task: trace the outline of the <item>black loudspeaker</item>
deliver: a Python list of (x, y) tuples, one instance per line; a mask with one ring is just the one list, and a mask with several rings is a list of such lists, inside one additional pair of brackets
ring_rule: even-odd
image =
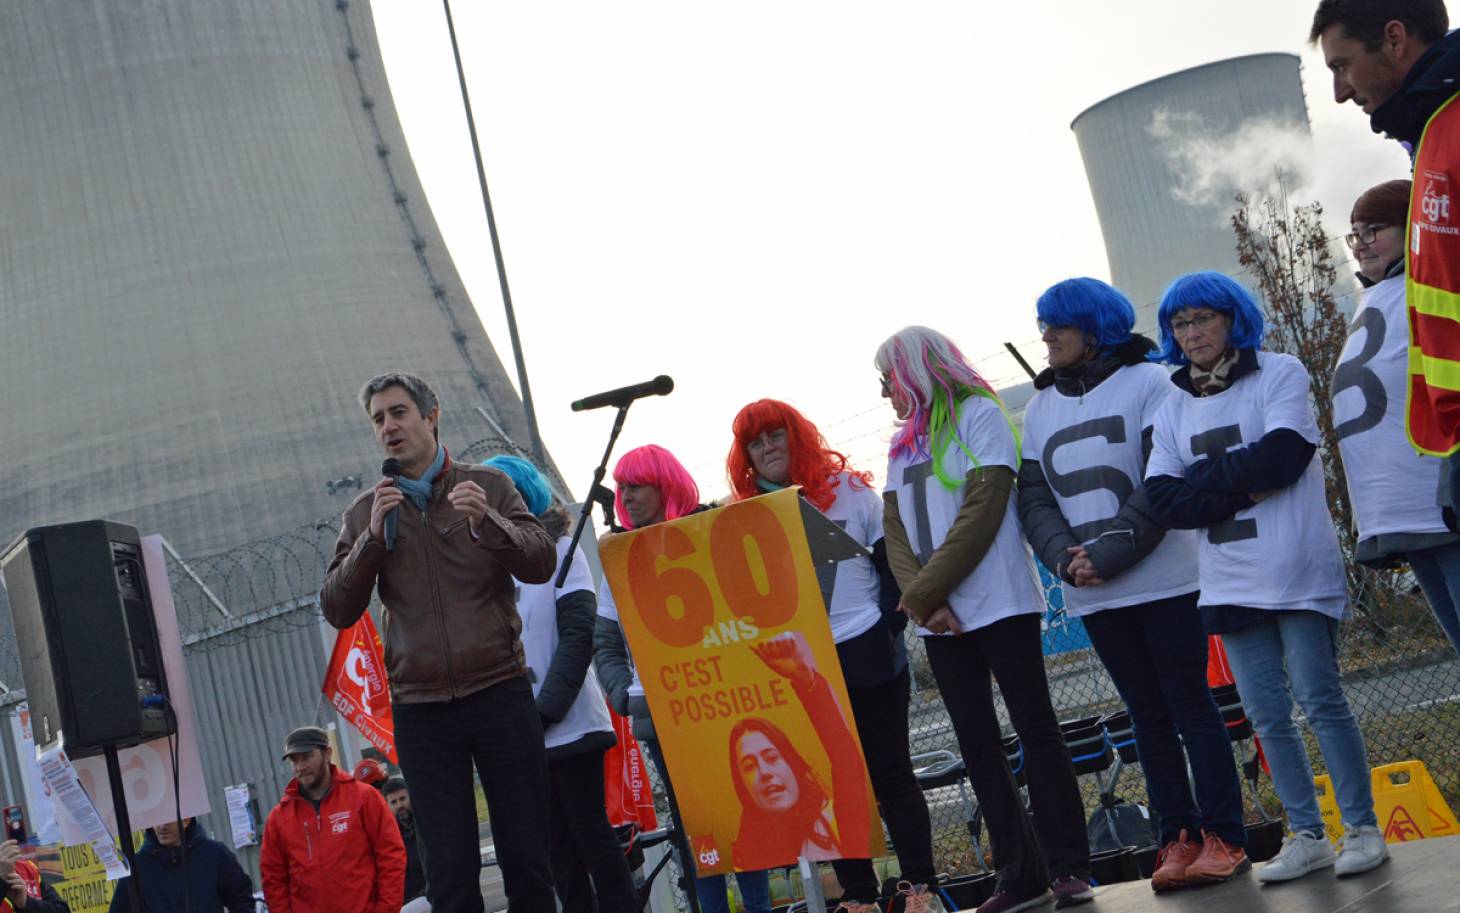
[(73, 758), (99, 754), (107, 746), (128, 747), (175, 732), (175, 715), (165, 708), (166, 682), (138, 531), (131, 526), (100, 520), (35, 528), (24, 533), (0, 556), (36, 743), (44, 748), (63, 735), (66, 752)]

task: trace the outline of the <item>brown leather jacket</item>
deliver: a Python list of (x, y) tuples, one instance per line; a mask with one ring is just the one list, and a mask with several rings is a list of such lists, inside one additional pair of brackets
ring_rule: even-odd
[[(526, 508), (509, 476), (489, 467), (452, 463), (438, 474), (424, 515), (408, 500), (399, 508), (396, 552), (391, 553), (368, 532), (374, 490), (359, 495), (344, 514), (343, 527), (319, 599), (324, 616), (336, 629), (351, 626), (366, 610), (377, 585), (383, 606), (384, 651), (393, 700), (403, 703), (442, 701), (461, 697), (527, 672), (520, 636), (522, 624), (515, 607), (513, 576), (530, 584), (548, 580), (556, 570), (556, 549), (552, 537)], [(470, 479), (486, 492), (488, 507), (476, 540), (471, 537), (467, 517), (452, 506), (446, 496), (457, 483)]]

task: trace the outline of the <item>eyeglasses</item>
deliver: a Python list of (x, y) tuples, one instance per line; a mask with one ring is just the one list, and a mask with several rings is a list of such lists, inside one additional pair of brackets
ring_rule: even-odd
[(1212, 311), (1203, 311), (1196, 314), (1190, 319), (1174, 319), (1169, 323), (1173, 336), (1186, 336), (1193, 328), (1204, 331), (1213, 325), (1223, 315)]
[(889, 374), (881, 374), (880, 379), (881, 393), (886, 396), (890, 396), (892, 389), (892, 380)]
[(1371, 224), (1358, 227), (1352, 232), (1344, 236), (1344, 240), (1349, 248), (1355, 248), (1361, 244), (1369, 245), (1373, 243), (1377, 233), (1392, 226), (1384, 224)]

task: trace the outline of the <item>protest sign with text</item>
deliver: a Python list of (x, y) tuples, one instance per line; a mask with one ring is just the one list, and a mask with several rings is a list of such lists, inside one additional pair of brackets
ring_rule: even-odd
[(798, 856), (814, 860), (875, 857), (885, 854), (882, 831), (802, 520), (796, 490), (787, 490), (607, 538), (599, 554), (650, 709), (699, 874), (754, 870), (797, 863)]

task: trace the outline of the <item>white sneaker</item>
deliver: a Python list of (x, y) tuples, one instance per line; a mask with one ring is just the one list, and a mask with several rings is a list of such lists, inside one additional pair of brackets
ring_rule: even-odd
[(1382, 834), (1375, 825), (1355, 827), (1345, 824), (1345, 833), (1335, 866), (1335, 871), (1338, 876), (1346, 876), (1367, 872), (1377, 867), (1389, 858), (1389, 852)]
[(1266, 883), (1288, 881), (1302, 877), (1318, 869), (1334, 865), (1337, 857), (1331, 843), (1324, 837), (1315, 837), (1306, 833), (1298, 833), (1284, 838), (1280, 852), (1259, 870), (1257, 876), (1259, 881)]

